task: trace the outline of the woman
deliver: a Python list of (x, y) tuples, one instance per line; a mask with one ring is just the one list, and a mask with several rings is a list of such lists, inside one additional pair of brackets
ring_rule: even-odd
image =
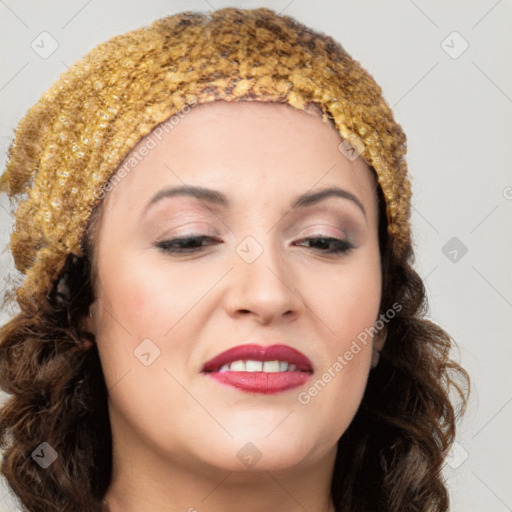
[[(422, 317), (426, 308), (424, 285), (414, 269), (409, 217), (411, 195), (405, 160), (405, 138), (373, 78), (332, 39), (272, 10), (224, 8), (209, 15), (189, 12), (168, 17), (99, 45), (61, 77), (20, 122), (1, 185), (19, 204), (11, 246), (17, 269), (27, 277), (15, 292), (20, 311), (0, 332), (0, 385), (11, 397), (0, 413), (1, 437), (5, 453), (1, 472), (28, 511), (243, 510), (374, 511), (446, 511), (449, 498), (440, 473), (444, 457), (454, 438), (456, 413), (464, 409), (467, 375), (449, 356), (452, 339), (439, 327)], [(461, 396), (457, 405), (450, 401), (448, 394), (452, 388)]]

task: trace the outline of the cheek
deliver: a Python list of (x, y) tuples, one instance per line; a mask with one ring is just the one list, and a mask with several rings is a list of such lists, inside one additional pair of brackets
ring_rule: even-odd
[(378, 316), (381, 294), (380, 262), (373, 257), (367, 260), (361, 260), (361, 264), (348, 266), (316, 286), (310, 283), (309, 303), (327, 330), (328, 334), (324, 348), (322, 363), (317, 369), (315, 376), (310, 385), (298, 397), (298, 401), (310, 412), (312, 417), (330, 418), (323, 426), (326, 439), (337, 439), (348, 426), (359, 406), (365, 389), (370, 369), (373, 327)]
[(138, 337), (146, 337), (150, 334), (162, 336), (172, 327), (174, 321), (185, 313), (186, 309), (193, 297), (197, 295), (197, 287), (191, 275), (175, 269), (170, 272), (170, 267), (160, 264), (156, 264), (149, 259), (133, 255), (129, 257), (123, 255), (113, 264), (106, 261), (102, 268), (102, 284), (99, 296), (106, 308), (111, 308), (116, 314), (115, 320), (111, 318), (106, 318), (107, 322), (116, 321)]
[[(371, 356), (373, 327), (377, 318), (380, 301), (380, 288), (377, 283), (362, 279), (358, 281), (357, 276), (353, 275), (348, 279), (339, 282), (333, 281), (328, 288), (324, 290), (325, 295), (319, 298), (318, 303), (323, 305), (319, 310), (323, 313), (322, 320), (330, 329), (330, 336), (325, 346), (325, 357), (323, 361), (321, 377), (329, 383), (336, 381), (341, 386), (354, 391), (362, 390), (366, 382)], [(336, 377), (342, 375), (342, 380)]]
[(320, 273), (310, 277), (306, 290), (309, 303), (329, 331), (332, 348), (343, 349), (347, 342), (353, 339), (370, 327), (374, 325), (378, 315), (381, 298), (381, 272), (380, 263), (374, 254), (369, 254), (368, 257), (360, 258), (352, 264), (340, 267), (334, 272), (330, 272), (322, 277)]
[(152, 345), (144, 340), (150, 340), (157, 347), (153, 349), (164, 356), (156, 360), (156, 366), (170, 362), (171, 354), (174, 361), (179, 353), (188, 358), (191, 338), (205, 319), (191, 323), (191, 319), (201, 310), (198, 306), (202, 299), (214, 285), (222, 271), (195, 272), (189, 265), (187, 272), (177, 264), (171, 265), (160, 257), (118, 251), (119, 256), (115, 261), (105, 258), (100, 265), (101, 284), (98, 296), (96, 331), (99, 335), (98, 344), (107, 368), (117, 374), (128, 368), (138, 368), (139, 363), (134, 357), (140, 344), (144, 342), (151, 349)]

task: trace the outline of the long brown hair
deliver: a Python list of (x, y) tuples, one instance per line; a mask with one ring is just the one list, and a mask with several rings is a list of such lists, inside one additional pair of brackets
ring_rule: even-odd
[[(97, 209), (92, 216), (83, 244), (84, 254), (80, 258), (70, 255), (46, 302), (35, 315), (23, 309), (0, 329), (0, 386), (10, 397), (0, 412), (0, 446), (5, 451), (1, 471), (15, 494), (28, 512), (95, 512), (101, 510), (101, 501), (110, 483), (112, 466), (112, 443), (107, 404), (108, 394), (96, 345), (87, 350), (75, 350), (84, 339), (94, 342), (94, 337), (81, 329), (80, 322), (94, 300), (93, 257), (93, 229), (98, 217)], [(423, 281), (412, 267), (414, 257), (412, 248), (399, 260), (392, 251), (388, 238), (385, 204), (381, 189), (377, 186), (379, 209), (379, 231), (383, 284), (381, 311), (386, 311), (398, 302), (402, 307), (388, 324), (386, 341), (378, 366), (371, 371), (362, 402), (352, 422), (339, 441), (331, 491), (338, 512), (442, 512), (448, 510), (448, 494), (441, 472), (445, 456), (454, 439), (456, 419), (464, 410), (469, 390), (469, 376), (449, 355), (454, 342), (445, 331), (424, 317), (428, 307)], [(46, 469), (36, 463), (34, 452), (43, 443), (47, 443), (59, 456)], [(452, 402), (449, 395), (454, 389), (457, 403)]]

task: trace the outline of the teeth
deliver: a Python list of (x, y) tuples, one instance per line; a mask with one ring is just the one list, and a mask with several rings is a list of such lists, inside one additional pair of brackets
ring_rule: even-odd
[(280, 361), (276, 360), (263, 362), (254, 360), (238, 360), (228, 364), (226, 364), (220, 367), (218, 371), (221, 373), (226, 371), (241, 372), (247, 371), (248, 372), (258, 372), (273, 373), (291, 371), (297, 371), (297, 365), (284, 361)]
[(230, 364), (230, 370), (233, 371), (245, 371), (246, 369), (246, 364), (244, 361), (240, 360), (239, 361), (235, 361)]
[(261, 372), (263, 369), (263, 363), (260, 361), (247, 360), (245, 363), (245, 370), (248, 372)]
[(263, 371), (268, 373), (272, 373), (279, 372), (280, 370), (280, 365), (279, 361), (265, 361), (263, 364)]

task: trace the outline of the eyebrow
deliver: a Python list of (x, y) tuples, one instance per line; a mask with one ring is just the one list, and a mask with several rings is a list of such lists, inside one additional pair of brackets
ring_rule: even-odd
[[(204, 187), (184, 185), (163, 189), (156, 193), (143, 209), (143, 215), (153, 205), (163, 199), (178, 196), (187, 196), (194, 197), (202, 201), (225, 208), (229, 208), (230, 204), (229, 200), (222, 192)], [(321, 201), (331, 197), (339, 197), (350, 201), (357, 205), (366, 218), (366, 212), (362, 203), (355, 195), (348, 191), (338, 187), (330, 187), (328, 188), (314, 192), (307, 192), (299, 196), (291, 203), (290, 208), (285, 214), (297, 209), (311, 206)]]

